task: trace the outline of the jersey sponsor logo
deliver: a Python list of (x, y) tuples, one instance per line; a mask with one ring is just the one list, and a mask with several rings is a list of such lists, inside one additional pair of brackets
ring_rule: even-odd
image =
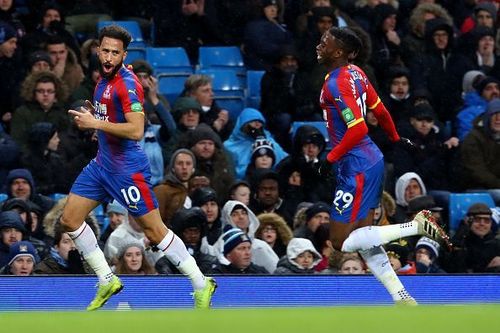
[(136, 95), (136, 89), (128, 89), (128, 93)]
[(99, 120), (108, 121), (109, 121), (109, 115), (107, 115), (107, 106), (105, 103), (101, 103), (96, 101), (95, 104), (95, 110), (94, 117)]
[(131, 110), (134, 112), (142, 112), (143, 110), (142, 106), (140, 102), (133, 102), (131, 106)]
[(334, 97), (334, 100), (337, 102), (342, 102), (342, 101), (341, 97)]
[(342, 110), (342, 116), (346, 124), (348, 125), (354, 121), (355, 121), (355, 117), (351, 109), (349, 108), (345, 108), (347, 109)]

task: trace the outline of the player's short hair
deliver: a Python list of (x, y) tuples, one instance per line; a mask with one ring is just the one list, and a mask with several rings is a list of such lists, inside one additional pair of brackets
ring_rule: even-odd
[(361, 49), (363, 44), (361, 40), (357, 34), (351, 29), (346, 27), (340, 28), (335, 26), (330, 28), (329, 32), (333, 36), (340, 42), (342, 49), (346, 52), (348, 56), (348, 60), (354, 60)]
[(99, 44), (101, 44), (104, 37), (106, 37), (120, 40), (123, 42), (123, 46), (125, 50), (127, 49), (129, 44), (130, 44), (132, 38), (130, 34), (129, 34), (127, 30), (117, 25), (110, 25), (105, 27), (100, 30), (98, 40), (99, 40)]

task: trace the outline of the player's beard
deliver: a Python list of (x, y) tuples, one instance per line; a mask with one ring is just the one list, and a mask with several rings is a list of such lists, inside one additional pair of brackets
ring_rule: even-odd
[(107, 73), (104, 72), (103, 67), (103, 63), (98, 58), (99, 67), (98, 65), (99, 72), (101, 76), (102, 77), (109, 80), (113, 78), (123, 65), (123, 61), (122, 61), (117, 65), (115, 66), (111, 72)]

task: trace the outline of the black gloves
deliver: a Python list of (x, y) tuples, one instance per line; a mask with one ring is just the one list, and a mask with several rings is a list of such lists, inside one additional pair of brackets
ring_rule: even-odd
[(317, 174), (322, 177), (326, 178), (331, 176), (333, 171), (332, 168), (333, 164), (331, 163), (325, 158), (324, 160), (321, 160), (314, 165)]
[(417, 148), (417, 147), (414, 142), (413, 142), (409, 139), (404, 137), (400, 137), (400, 138), (399, 142), (404, 146), (410, 148)]

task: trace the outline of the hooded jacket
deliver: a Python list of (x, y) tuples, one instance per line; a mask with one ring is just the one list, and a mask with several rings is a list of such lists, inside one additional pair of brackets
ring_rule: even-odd
[[(286, 256), (281, 258), (275, 271), (274, 274), (314, 274), (314, 267), (321, 261), (322, 257), (318, 251), (314, 247), (311, 241), (307, 239), (301, 238), (293, 238), (290, 242), (287, 247), (287, 252)], [(312, 252), (313, 256), (313, 260), (312, 264), (308, 268), (304, 268), (297, 263), (294, 259), (306, 251)]]
[[(248, 229), (246, 233), (252, 242), (251, 253), (252, 251), (252, 263), (263, 267), (270, 273), (274, 272), (279, 258), (270, 246), (265, 242), (259, 239), (255, 238), (255, 233), (259, 226), (260, 222), (252, 211), (244, 204), (235, 200), (229, 200), (224, 206), (221, 212), (222, 229), (228, 225), (237, 228), (237, 227), (232, 221), (230, 214), (236, 205), (240, 205), (244, 207), (248, 213), (249, 223)], [(216, 256), (221, 264), (226, 265), (231, 264), (223, 254), (224, 242), (222, 234), (212, 247), (208, 243), (205, 237), (202, 241), (202, 247), (201, 251), (212, 255)]]
[[(254, 121), (260, 121), (265, 128), (266, 121), (261, 112), (252, 108), (245, 108), (238, 117), (234, 128), (228, 140), (224, 141), (223, 145), (230, 154), (235, 164), (236, 179), (244, 179), (246, 170), (251, 160), (252, 150), (252, 146), (255, 140), (248, 134), (243, 131), (243, 127), (248, 123)], [(288, 155), (279, 144), (275, 141), (270, 132), (265, 129), (264, 128), (263, 133), (267, 140), (271, 142), (274, 148), (274, 152), (276, 157), (275, 165)]]
[(407, 218), (407, 214), (406, 214), (408, 203), (405, 199), (405, 191), (408, 185), (412, 179), (416, 180), (420, 186), (422, 191), (421, 195), (426, 195), (427, 191), (424, 183), (419, 175), (413, 172), (407, 172), (397, 179), (395, 187), (396, 211), (394, 217), (395, 223), (401, 223), (405, 222)]
[(471, 131), (465, 138), (461, 145), (461, 154), (463, 169), (462, 180), (465, 188), (477, 188), (496, 189), (500, 188), (500, 143), (493, 138), (493, 134), (490, 127), (490, 123), (492, 115), (500, 110), (489, 108), (484, 114), (475, 120), (474, 127)]
[(31, 189), (31, 193), (29, 199), (31, 201), (38, 205), (44, 214), (48, 212), (55, 204), (54, 200), (46, 196), (37, 193), (34, 180), (31, 172), (27, 169), (12, 169), (8, 174), (6, 180), (6, 192), (9, 198), (13, 197), (11, 186), (12, 183), (15, 179), (20, 178), (27, 180), (29, 184)]
[(196, 170), (196, 159), (193, 153), (187, 149), (179, 149), (175, 151), (170, 160), (165, 178), (162, 184), (154, 187), (153, 190), (157, 198), (160, 214), (164, 224), (169, 225), (172, 218), (175, 212), (186, 204), (186, 199), (189, 200), (189, 206), (191, 201), (188, 197), (188, 189), (177, 177), (174, 172), (174, 165), (176, 157), (181, 153), (190, 155), (192, 158), (194, 167)]

